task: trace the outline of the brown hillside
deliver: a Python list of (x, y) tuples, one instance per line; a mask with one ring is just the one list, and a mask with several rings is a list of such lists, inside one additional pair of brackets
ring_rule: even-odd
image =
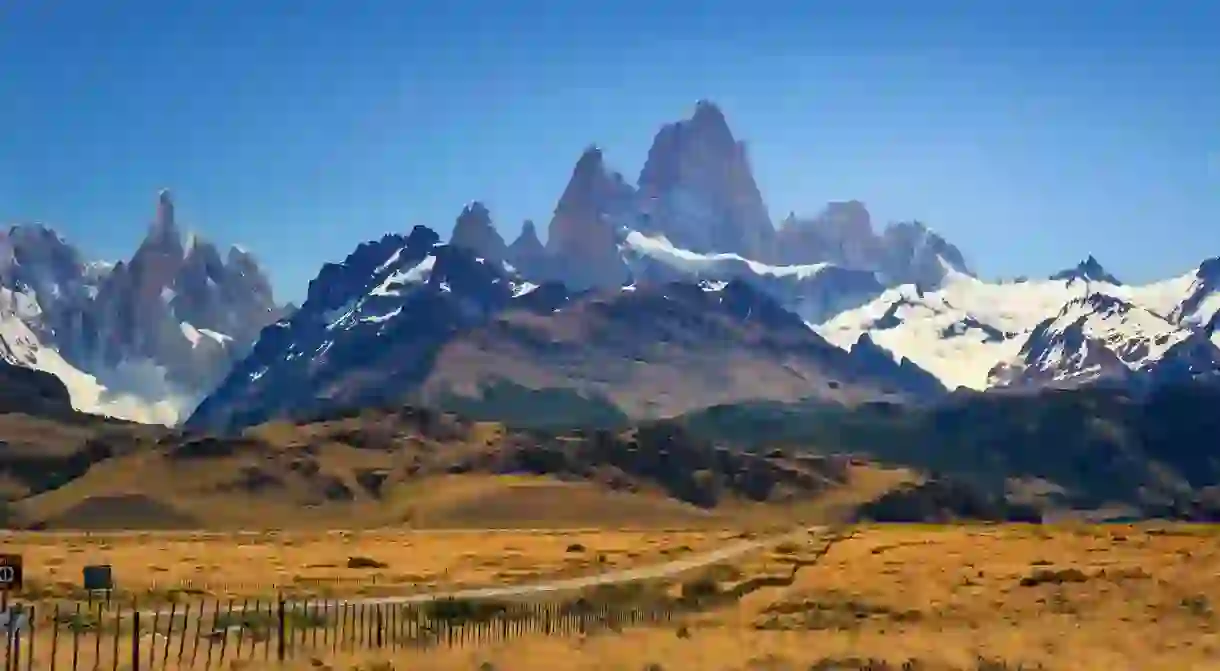
[(641, 427), (628, 431), (556, 434), (510, 431), (498, 424), (467, 421), (452, 415), (414, 408), (376, 409), (299, 424), (271, 423), (253, 427), (239, 437), (223, 438), (126, 425), (66, 426), (23, 416), (5, 416), (0, 431), (24, 438), (0, 450), (0, 469), (7, 484), (14, 525), (38, 528), (104, 529), (361, 528), (400, 526), (419, 528), (525, 528), (725, 525), (745, 521), (776, 523), (827, 513), (824, 503), (838, 507), (884, 490), (906, 476), (879, 479), (837, 458), (754, 455), (714, 447), (669, 425)]

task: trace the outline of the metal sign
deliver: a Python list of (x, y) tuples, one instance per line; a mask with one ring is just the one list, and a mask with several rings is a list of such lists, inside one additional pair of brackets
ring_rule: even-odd
[(83, 568), (83, 576), (84, 590), (92, 591), (113, 590), (113, 579), (111, 565), (90, 565)]
[(21, 555), (7, 554), (0, 554), (0, 591), (11, 591), (21, 589), (23, 582), (23, 559)]

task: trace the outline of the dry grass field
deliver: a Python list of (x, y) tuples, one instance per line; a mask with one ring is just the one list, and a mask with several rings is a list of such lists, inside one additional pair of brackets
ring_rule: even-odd
[[(680, 624), (572, 639), (529, 637), (482, 648), (474, 647), (384, 658), (320, 660), (332, 668), (531, 671), (546, 669), (614, 671), (766, 671), (852, 669), (924, 669), (1058, 669), (1070, 671), (1220, 670), (1220, 546), (1220, 529), (1198, 526), (1029, 527), (1015, 526), (937, 527), (869, 527), (833, 547), (817, 566), (801, 568), (790, 585), (760, 589), (727, 606), (696, 615)], [(805, 548), (787, 547), (736, 565), (740, 574), (782, 573), (785, 557), (800, 556)]]
[[(224, 533), (220, 532), (152, 532), (83, 534), (26, 532), (0, 534), (0, 550), (24, 555), (26, 570), (26, 596), (49, 598), (81, 597), (82, 566), (93, 564), (112, 564), (116, 586), (146, 602), (168, 599), (174, 591), (202, 592), (217, 597), (273, 597), (278, 587), (287, 595), (329, 597), (399, 595), (415, 592), (533, 582), (669, 561), (728, 543), (738, 532), (642, 530), (534, 531), (373, 531)], [(366, 558), (383, 566), (348, 567), (352, 558)]]

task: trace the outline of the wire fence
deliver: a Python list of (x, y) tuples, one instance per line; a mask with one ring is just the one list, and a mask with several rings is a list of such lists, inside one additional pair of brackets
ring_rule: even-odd
[(582, 600), (534, 603), (473, 600), (443, 600), (414, 604), (356, 603), (328, 600), (287, 601), (279, 600), (218, 600), (172, 605), (166, 609), (141, 611), (137, 604), (102, 603), (65, 605), (17, 605), (9, 609), (4, 627), (4, 671), (119, 671), (153, 671), (159, 669), (220, 668), (237, 660), (278, 662), (365, 650), (392, 650), (479, 645), (525, 635), (570, 636), (673, 620), (676, 608), (673, 604), (597, 604)]

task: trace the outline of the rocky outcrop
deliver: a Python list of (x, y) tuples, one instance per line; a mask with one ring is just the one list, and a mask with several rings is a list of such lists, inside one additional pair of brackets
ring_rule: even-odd
[(450, 243), (467, 249), (479, 256), (494, 262), (501, 262), (507, 259), (508, 250), (504, 241), (493, 225), (490, 213), (483, 203), (476, 201), (465, 207), (457, 219), (452, 233)]
[(539, 238), (534, 222), (526, 219), (519, 235), (508, 247), (507, 253), (509, 262), (527, 277), (540, 276), (545, 276), (545, 267), (547, 263), (547, 252)]
[(691, 118), (664, 126), (655, 137), (638, 181), (637, 206), (642, 217), (640, 228), (646, 232), (664, 234), (675, 246), (701, 253), (717, 252), (736, 253), (748, 258), (768, 260), (772, 257), (774, 229), (749, 164), (745, 145), (735, 139), (721, 110), (710, 101), (699, 101)]
[(871, 269), (875, 267), (881, 254), (881, 243), (873, 229), (870, 213), (861, 201), (830, 202), (816, 217), (802, 219), (793, 212), (782, 222), (777, 233), (778, 256), (784, 263), (808, 263), (827, 262), (840, 264), (846, 267)]
[(547, 251), (552, 260), (554, 274), (571, 287), (619, 286), (628, 276), (618, 253), (620, 227), (631, 224), (633, 190), (620, 175), (607, 170), (601, 150), (591, 146), (583, 152), (557, 205), (548, 230)]
[(920, 222), (902, 222), (890, 224), (879, 234), (874, 230), (870, 214), (863, 202), (853, 201), (831, 202), (816, 217), (804, 218), (791, 214), (783, 221), (776, 235), (779, 259), (787, 263), (831, 263), (853, 269), (874, 271), (889, 285), (913, 284), (929, 288), (938, 286), (952, 272), (971, 275), (961, 251)]

